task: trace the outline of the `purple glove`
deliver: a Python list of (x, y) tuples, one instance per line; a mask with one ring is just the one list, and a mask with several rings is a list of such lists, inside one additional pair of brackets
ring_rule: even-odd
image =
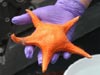
[(32, 46), (26, 46), (24, 52), (26, 56), (26, 58), (32, 58), (34, 51), (34, 47)]
[[(85, 10), (85, 6), (82, 4), (81, 4), (80, 0), (57, 0), (56, 4), (54, 5), (47, 6), (39, 8), (38, 8), (35, 10), (32, 11), (42, 20), (40, 21), (54, 23), (58, 24), (62, 24), (65, 23), (65, 22), (70, 20), (77, 16), (81, 15), (84, 11)], [(22, 14), (24, 15), (17, 16), (12, 19), (12, 23), (19, 25), (22, 25), (31, 23), (31, 19), (29, 15), (27, 14)], [(25, 52), (26, 58), (31, 58), (33, 54), (34, 50), (35, 49), (31, 46), (26, 46), (25, 48)], [(72, 40), (72, 35), (76, 26), (75, 24), (69, 32), (67, 36), (68, 36), (69, 40), (73, 41)], [(51, 63), (55, 63), (59, 57), (59, 53), (56, 53), (53, 57), (51, 61)], [(42, 54), (40, 51), (38, 54), (38, 64), (41, 64), (42, 62)], [(72, 55), (66, 52), (63, 54), (63, 56), (66, 60), (67, 59)]]

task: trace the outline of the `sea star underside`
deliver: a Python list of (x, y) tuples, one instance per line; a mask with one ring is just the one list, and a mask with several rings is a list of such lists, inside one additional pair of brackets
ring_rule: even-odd
[(45, 23), (39, 20), (37, 16), (31, 11), (27, 9), (26, 8), (27, 13), (31, 16), (32, 22), (33, 22), (36, 29), (35, 30), (32, 34), (26, 37), (17, 37), (13, 34), (12, 33), (11, 38), (14, 42), (23, 44), (24, 45), (34, 45), (39, 47), (40, 49), (41, 47), (43, 57), (42, 66), (42, 72), (45, 72), (47, 69), (49, 63), (51, 59), (54, 54), (54, 53), (62, 51), (64, 52), (68, 52), (78, 54), (84, 56), (88, 58), (91, 58), (91, 55), (90, 55), (82, 49), (76, 46), (69, 41), (67, 35), (66, 37), (66, 33), (68, 33), (69, 29), (78, 21), (79, 17), (79, 16), (74, 18), (66, 23), (61, 25), (59, 24)]

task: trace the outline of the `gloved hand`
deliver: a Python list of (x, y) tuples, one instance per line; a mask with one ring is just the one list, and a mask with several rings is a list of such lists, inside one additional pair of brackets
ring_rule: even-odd
[[(58, 1), (54, 4), (56, 5), (51, 5), (43, 7), (38, 8), (32, 11), (40, 18), (41, 21), (46, 22), (54, 23), (58, 24), (62, 24), (74, 18), (75, 17), (80, 15), (84, 12), (85, 8), (83, 4), (81, 4), (80, 0), (56, 0)], [(12, 18), (12, 23), (19, 25), (23, 25), (31, 23), (31, 19), (29, 15), (27, 13), (19, 16), (15, 16), (17, 17)], [(32, 58), (34, 51), (34, 47), (32, 46), (26, 46), (24, 51), (25, 51), (26, 58)], [(72, 42), (72, 35), (75, 29), (76, 25), (74, 25), (67, 35), (70, 41), (71, 40)], [(55, 63), (59, 57), (59, 54), (61, 53), (56, 53), (53, 57), (51, 61), (51, 63)], [(37, 58), (38, 56), (38, 64), (41, 64), (42, 62), (42, 55), (41, 51), (39, 52)], [(67, 59), (72, 55), (70, 53), (64, 52), (63, 55), (64, 58)]]

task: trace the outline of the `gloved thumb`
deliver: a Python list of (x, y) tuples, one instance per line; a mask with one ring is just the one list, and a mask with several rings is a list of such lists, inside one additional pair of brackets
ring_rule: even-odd
[[(33, 21), (31, 21), (31, 17), (26, 13), (18, 16), (13, 17), (12, 19), (12, 23), (18, 25), (24, 25), (29, 24)], [(38, 12), (40, 12), (39, 9), (36, 9), (32, 11), (35, 15), (39, 16), (40, 13)]]

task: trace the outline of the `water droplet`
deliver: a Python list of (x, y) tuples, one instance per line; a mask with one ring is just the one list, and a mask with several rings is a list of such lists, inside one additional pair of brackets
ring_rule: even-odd
[(5, 22), (9, 22), (10, 20), (9, 16), (8, 18), (7, 16), (5, 19)]
[(3, 2), (2, 5), (4, 7), (5, 7), (9, 4), (7, 2)]

